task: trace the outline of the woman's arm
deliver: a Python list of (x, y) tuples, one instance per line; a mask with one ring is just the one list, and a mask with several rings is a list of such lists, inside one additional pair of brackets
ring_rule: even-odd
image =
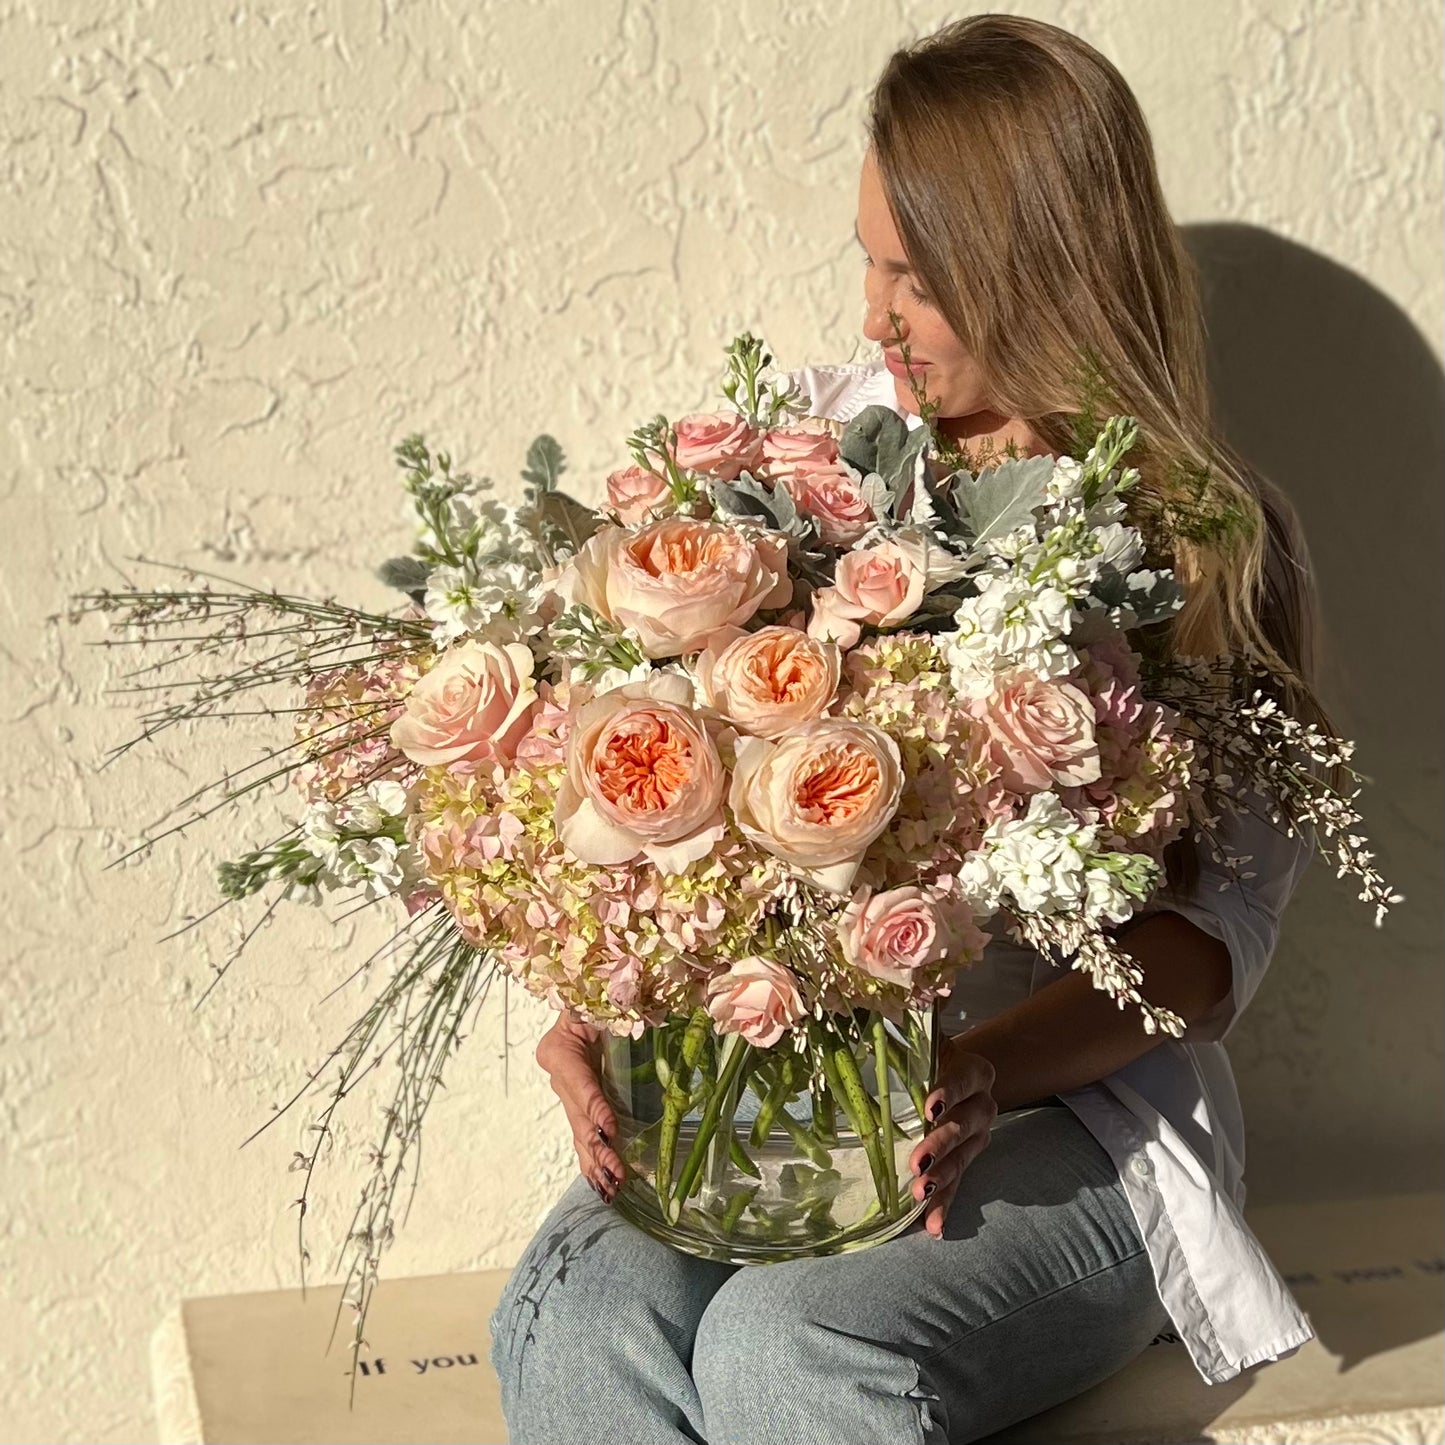
[[(925, 1105), (932, 1127), (910, 1154), (914, 1198), (931, 1201), (924, 1213), (924, 1230), (940, 1239), (959, 1177), (987, 1145), (996, 1114), (1038, 1103), (1050, 1095), (1096, 1082), (1138, 1058), (1169, 1036), (1144, 1033), (1138, 1008), (1126, 1002), (1122, 1010), (1082, 972), (1071, 971), (1013, 1007), (940, 1045), (939, 1083)], [(1140, 992), (1153, 1004), (1171, 1009), (1188, 1024), (1219, 1006), (1233, 987), (1232, 962), (1227, 946), (1178, 913), (1160, 912), (1134, 924), (1117, 941), (1143, 969)]]
[[(1144, 1033), (1138, 1007), (1126, 1002), (1122, 1010), (1081, 971), (1071, 971), (1012, 1007), (950, 1040), (952, 1048), (985, 1057), (994, 1068), (993, 1096), (1000, 1113), (1034, 1104), (1050, 1096), (1096, 1082), (1133, 1061), (1170, 1036)], [(1228, 995), (1232, 983), (1230, 954), (1224, 944), (1176, 912), (1160, 912), (1138, 922), (1118, 939), (1119, 947), (1133, 957), (1145, 975), (1139, 991), (1150, 1003), (1171, 1009), (1188, 1024), (1208, 1013)]]

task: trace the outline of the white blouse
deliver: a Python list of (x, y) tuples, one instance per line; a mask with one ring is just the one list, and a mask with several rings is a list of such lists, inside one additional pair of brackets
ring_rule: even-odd
[[(1243, 1218), (1244, 1124), (1224, 1040), (1252, 997), (1272, 957), (1282, 913), (1311, 856), (1307, 842), (1288, 837), (1259, 818), (1224, 816), (1218, 835), (1234, 854), (1251, 854), (1253, 878), (1235, 883), (1208, 856), (1201, 856), (1201, 878), (1185, 901), (1153, 902), (1140, 912), (1175, 911), (1227, 945), (1232, 963), (1232, 993), (1179, 1040), (1165, 1035), (1136, 1061), (1095, 1083), (1059, 1096), (1113, 1158), (1151, 1259), (1159, 1294), (1204, 1381), (1222, 1384), (1256, 1363), (1288, 1357), (1315, 1335), (1305, 1315)], [(1060, 978), (1061, 968), (1033, 950), (996, 936), (979, 964), (961, 974), (942, 1017), (946, 1032), (959, 1034)], [(790, 374), (810, 397), (812, 414), (846, 423), (868, 405), (888, 405), (915, 429), (922, 419), (899, 406), (894, 379), (880, 362), (802, 368)]]

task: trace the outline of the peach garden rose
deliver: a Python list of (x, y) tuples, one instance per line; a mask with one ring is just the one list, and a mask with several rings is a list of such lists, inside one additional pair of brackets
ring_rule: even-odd
[(1088, 695), (1068, 682), (1042, 679), (1030, 671), (1016, 669), (996, 676), (990, 689), (974, 703), (974, 711), (988, 726), (991, 752), (1006, 787), (1016, 793), (1032, 794), (1060, 787), (1079, 786), (1097, 781), (1100, 776), (1100, 756), (1095, 731), (1095, 707)]
[(771, 428), (762, 435), (762, 470), (767, 480), (777, 483), (793, 476), (801, 470), (824, 468), (836, 464), (838, 456), (837, 438), (828, 422), (820, 418), (805, 418), (791, 425)]
[(787, 732), (774, 742), (749, 737), (738, 740), (729, 804), (740, 829), (766, 850), (790, 863), (821, 887), (840, 893), (849, 886), (866, 849), (887, 827), (897, 808), (904, 780), (897, 742), (872, 724), (841, 718), (823, 718)]
[(785, 967), (755, 955), (735, 961), (728, 969), (709, 980), (707, 987), (707, 1009), (720, 1034), (738, 1033), (755, 1048), (767, 1048), (778, 1042), (789, 1027), (804, 1015), (805, 1009), (803, 999), (791, 972)]
[(605, 527), (594, 534), (572, 561), (561, 584), (572, 601), (584, 603), (606, 619), (638, 633), (647, 656), (658, 660), (702, 649), (719, 631), (745, 623), (760, 609), (786, 606), (793, 595), (788, 573), (786, 540), (775, 534), (750, 532), (726, 523), (673, 518), (646, 525), (634, 533), (618, 527)]
[(838, 923), (838, 943), (845, 962), (876, 978), (907, 988), (911, 986), (916, 972), (941, 961), (949, 954), (950, 934), (936, 904), (919, 887), (907, 886), (876, 894), (866, 886), (858, 890)]
[(611, 472), (608, 476), (606, 487), (608, 505), (623, 524), (635, 525), (645, 521), (652, 513), (666, 507), (670, 498), (670, 490), (666, 478), (637, 464)]
[(859, 480), (839, 461), (828, 466), (799, 468), (784, 483), (798, 510), (814, 520), (818, 528), (820, 540), (829, 545), (847, 547), (858, 541), (875, 522), (874, 514), (864, 497)]
[(838, 559), (833, 586), (822, 588), (814, 595), (814, 609), (808, 629), (812, 636), (833, 640), (845, 648), (855, 645), (861, 635), (861, 624), (889, 627), (906, 619), (916, 611), (924, 595), (927, 579), (926, 561), (917, 548), (899, 540), (889, 540), (870, 548), (845, 553)]
[(835, 645), (811, 638), (804, 632), (787, 626), (773, 626), (735, 636), (720, 647), (716, 641), (699, 655), (695, 668), (703, 700), (743, 731), (761, 737), (771, 737), (821, 716), (833, 701), (840, 675), (840, 653)]
[(610, 691), (582, 706), (570, 725), (567, 750), (567, 775), (557, 797), (555, 817), (559, 840), (580, 862), (597, 865), (622, 864), (644, 855), (665, 873), (677, 874), (708, 854), (725, 833), (721, 806), (726, 774), (701, 717), (691, 709), (692, 686), (684, 677), (656, 672), (647, 680)]
[(410, 760), (424, 766), (510, 762), (518, 743), (527, 732), (539, 699), (533, 675), (534, 661), (530, 648), (520, 643), (498, 644), (471, 640), (449, 648), (412, 689), (390, 731), (391, 743)]
[(679, 467), (707, 474), (723, 480), (736, 480), (744, 470), (753, 471), (759, 467), (763, 452), (763, 437), (736, 412), (689, 414), (674, 424), (676, 442), (672, 456)]

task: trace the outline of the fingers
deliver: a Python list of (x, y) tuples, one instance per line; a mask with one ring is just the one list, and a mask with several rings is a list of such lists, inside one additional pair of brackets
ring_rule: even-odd
[(538, 1045), (538, 1061), (548, 1073), (552, 1090), (557, 1094), (572, 1129), (574, 1148), (581, 1172), (599, 1197), (610, 1204), (626, 1176), (627, 1169), (614, 1145), (617, 1134), (616, 1118), (600, 1086), (591, 1039), (563, 1015)]
[(936, 1237), (942, 1238), (944, 1224), (961, 1175), (991, 1141), (990, 1126), (997, 1111), (990, 1095), (974, 1095), (953, 1108), (911, 1153), (909, 1165), (915, 1176), (911, 1191), (915, 1200), (928, 1203), (923, 1215), (925, 1230)]
[(925, 1113), (928, 1121), (938, 1121), (946, 1113), (972, 1095), (991, 1094), (997, 1072), (987, 1058), (960, 1048), (954, 1048), (940, 1070), (941, 1080), (939, 1086), (930, 1093), (925, 1102)]

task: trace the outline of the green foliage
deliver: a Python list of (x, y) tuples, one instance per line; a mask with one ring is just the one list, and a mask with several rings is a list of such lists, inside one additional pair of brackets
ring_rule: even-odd
[(521, 477), (532, 490), (533, 496), (556, 491), (558, 479), (566, 467), (563, 450), (551, 434), (541, 434), (535, 438), (529, 447)]
[(973, 545), (995, 540), (1022, 526), (1033, 527), (1035, 510), (1047, 501), (1047, 486), (1053, 471), (1053, 459), (1048, 457), (1034, 457), (1020, 460), (1011, 459), (976, 478), (964, 475), (950, 496), (966, 529), (966, 539)]

